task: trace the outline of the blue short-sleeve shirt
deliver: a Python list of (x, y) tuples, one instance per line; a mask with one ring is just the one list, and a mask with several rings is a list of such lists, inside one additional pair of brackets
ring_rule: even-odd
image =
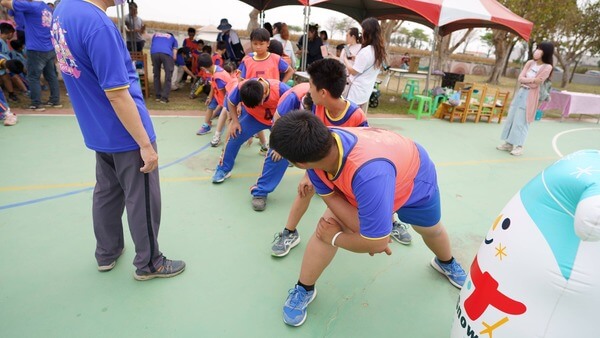
[(124, 41), (116, 26), (100, 8), (89, 2), (78, 0), (63, 0), (55, 11), (52, 26), (52, 41), (55, 46), (60, 69), (87, 147), (99, 152), (115, 153), (140, 149), (137, 144), (118, 118), (106, 95), (106, 91), (127, 89), (135, 102), (140, 118), (151, 142), (155, 141), (156, 137), (148, 111), (144, 103), (136, 72)]

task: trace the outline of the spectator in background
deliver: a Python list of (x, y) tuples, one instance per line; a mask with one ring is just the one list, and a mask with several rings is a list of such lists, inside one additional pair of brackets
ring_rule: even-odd
[(129, 14), (125, 18), (125, 23), (127, 34), (127, 47), (129, 51), (142, 51), (144, 47), (145, 43), (143, 36), (145, 32), (145, 26), (142, 20), (138, 15), (138, 5), (134, 2), (129, 2)]
[(241, 42), (238, 35), (235, 31), (231, 30), (232, 26), (228, 22), (227, 18), (223, 18), (217, 28), (221, 31), (217, 37), (217, 41), (222, 41), (226, 42), (227, 59), (234, 63), (238, 65), (245, 55)]
[(41, 95), (41, 87), (40, 80), (42, 73), (50, 88), (50, 99), (42, 105), (57, 108), (63, 107), (60, 103), (60, 95), (57, 74), (55, 66), (56, 54), (50, 38), (50, 33), (52, 17), (52, 12), (46, 3), (38, 1), (22, 1), (2, 0), (1, 5), (9, 9), (13, 9), (16, 12), (22, 12), (24, 16), (26, 33), (27, 38), (26, 43), (26, 47), (28, 55), (27, 62), (27, 78), (30, 88), (30, 92), (31, 104), (28, 109), (39, 111), (43, 111), (46, 109), (42, 106)]
[[(386, 59), (386, 52), (383, 38), (381, 28), (377, 19), (371, 17), (366, 19), (361, 23), (362, 29), (362, 49), (354, 56), (350, 58), (342, 58), (341, 60), (346, 66), (350, 75), (349, 80), (349, 87), (347, 97), (348, 100), (355, 103), (361, 107), (365, 113), (367, 112), (369, 100), (371, 94), (379, 73)], [(351, 63), (352, 59), (355, 63)]]
[(22, 12), (18, 12), (18, 13), (11, 9), (9, 10), (8, 11), (8, 15), (12, 16), (14, 21), (16, 25), (15, 30), (16, 28), (17, 38), (24, 46), (25, 44), (25, 20)]
[(321, 32), (320, 30), (319, 36), (321, 39), (323, 43), (324, 44), (322, 45), (329, 46), (328, 37), (327, 31), (323, 30)]
[(273, 37), (274, 31), (273, 32), (273, 27), (269, 22), (265, 22), (267, 23), (264, 23), (263, 28), (265, 28), (269, 33), (271, 37)]
[(189, 27), (187, 31), (188, 35), (188, 37), (184, 39), (183, 43), (183, 47), (187, 47), (190, 51), (194, 51), (198, 49), (198, 41), (194, 40), (196, 33), (196, 29), (192, 28), (194, 27)]
[[(174, 62), (177, 57), (177, 50), (178, 44), (172, 33), (164, 33), (156, 32), (153, 37), (150, 51), (153, 68), (154, 80), (155, 100), (165, 104), (169, 102), (169, 96), (171, 89), (171, 84), (174, 67)], [(161, 68), (164, 68), (165, 74), (164, 84), (161, 87)]]
[(220, 41), (216, 43), (216, 50), (212, 55), (212, 60), (214, 65), (217, 66), (223, 67), (224, 63), (223, 56), (226, 51), (226, 43), (222, 41)]
[(184, 74), (189, 75), (192, 79), (193, 82), (196, 77), (190, 69), (186, 65), (186, 59), (190, 57), (185, 47), (177, 49), (177, 53), (174, 66), (174, 70), (171, 83), (171, 90), (175, 91), (179, 89), (179, 84), (182, 80)]
[(405, 52), (401, 59), (400, 69), (408, 69), (410, 65), (410, 61), (411, 59), (408, 53), (409, 52)]
[[(323, 43), (321, 39), (318, 35), (318, 25), (314, 25), (309, 25), (308, 36), (308, 42), (306, 45), (307, 52), (306, 61), (306, 66), (317, 60), (324, 59), (321, 51), (321, 47)], [(305, 36), (302, 36), (299, 41), (297, 45), (299, 49), (295, 54), (302, 56), (302, 52), (305, 47), (304, 40)]]
[[(16, 87), (24, 93), (26, 93), (27, 89), (21, 79), (20, 75), (22, 72), (22, 65), (19, 72), (0, 70), (0, 77), (2, 81), (2, 85), (8, 94), (8, 98), (12, 101), (15, 102), (19, 101), (14, 89)], [(12, 59), (12, 53), (9, 47), (9, 43), (14, 36), (15, 30), (11, 24), (7, 23), (0, 23), (0, 54), (8, 60)]]
[(293, 69), (297, 69), (297, 60), (292, 43), (289, 40), (289, 32), (287, 24), (280, 22), (276, 22), (273, 26), (273, 39), (278, 41), (282, 44), (283, 48), (283, 53), (290, 58), (290, 65)]

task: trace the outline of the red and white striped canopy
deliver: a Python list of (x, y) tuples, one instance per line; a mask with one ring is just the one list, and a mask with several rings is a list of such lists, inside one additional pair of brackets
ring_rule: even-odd
[(368, 17), (375, 17), (381, 19), (395, 19), (406, 20), (420, 23), (430, 27), (439, 27), (440, 34), (445, 35), (457, 30), (476, 27), (483, 27), (507, 30), (516, 34), (528, 41), (533, 27), (533, 23), (515, 14), (495, 0), (308, 0), (311, 6), (326, 8), (340, 12), (360, 21)]

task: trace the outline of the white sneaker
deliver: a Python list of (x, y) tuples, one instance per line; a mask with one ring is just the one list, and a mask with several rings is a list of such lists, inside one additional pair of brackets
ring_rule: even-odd
[(215, 133), (210, 143), (212, 147), (217, 147), (221, 142), (221, 135), (217, 133)]
[(507, 142), (503, 144), (496, 147), (497, 150), (505, 151), (509, 151), (509, 152), (513, 150), (513, 145)]
[(522, 155), (523, 151), (523, 147), (521, 146), (515, 146), (511, 152), (509, 153), (514, 156), (518, 156)]
[(18, 120), (16, 115), (9, 111), (7, 111), (5, 115), (4, 124), (4, 126), (12, 126), (16, 125)]

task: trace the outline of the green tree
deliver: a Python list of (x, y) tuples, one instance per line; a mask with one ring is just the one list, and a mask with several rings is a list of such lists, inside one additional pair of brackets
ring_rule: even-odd
[(424, 29), (416, 28), (412, 30), (411, 35), (412, 40), (411, 47), (412, 48), (416, 48), (421, 49), (423, 44), (424, 43), (428, 43), (429, 41), (429, 36), (425, 33)]
[(559, 63), (563, 69), (563, 77), (561, 81), (561, 87), (566, 87), (571, 78), (571, 73), (573, 72), (572, 65), (576, 65), (585, 53), (598, 51), (600, 42), (600, 2), (596, 1), (585, 1), (581, 7), (574, 6), (565, 9), (565, 16), (563, 20), (558, 23), (553, 39), (555, 46), (555, 55)]
[[(531, 44), (545, 40), (552, 34), (557, 24), (565, 15), (565, 8), (568, 8), (574, 4), (576, 5), (576, 0), (554, 0), (551, 4), (544, 0), (500, 0), (498, 1), (518, 15), (523, 17), (534, 23), (530, 39)], [(494, 47), (494, 52), (496, 60), (491, 74), (488, 83), (498, 84), (500, 76), (506, 67), (510, 53), (519, 37), (506, 31), (498, 30), (492, 30), (492, 40)]]

